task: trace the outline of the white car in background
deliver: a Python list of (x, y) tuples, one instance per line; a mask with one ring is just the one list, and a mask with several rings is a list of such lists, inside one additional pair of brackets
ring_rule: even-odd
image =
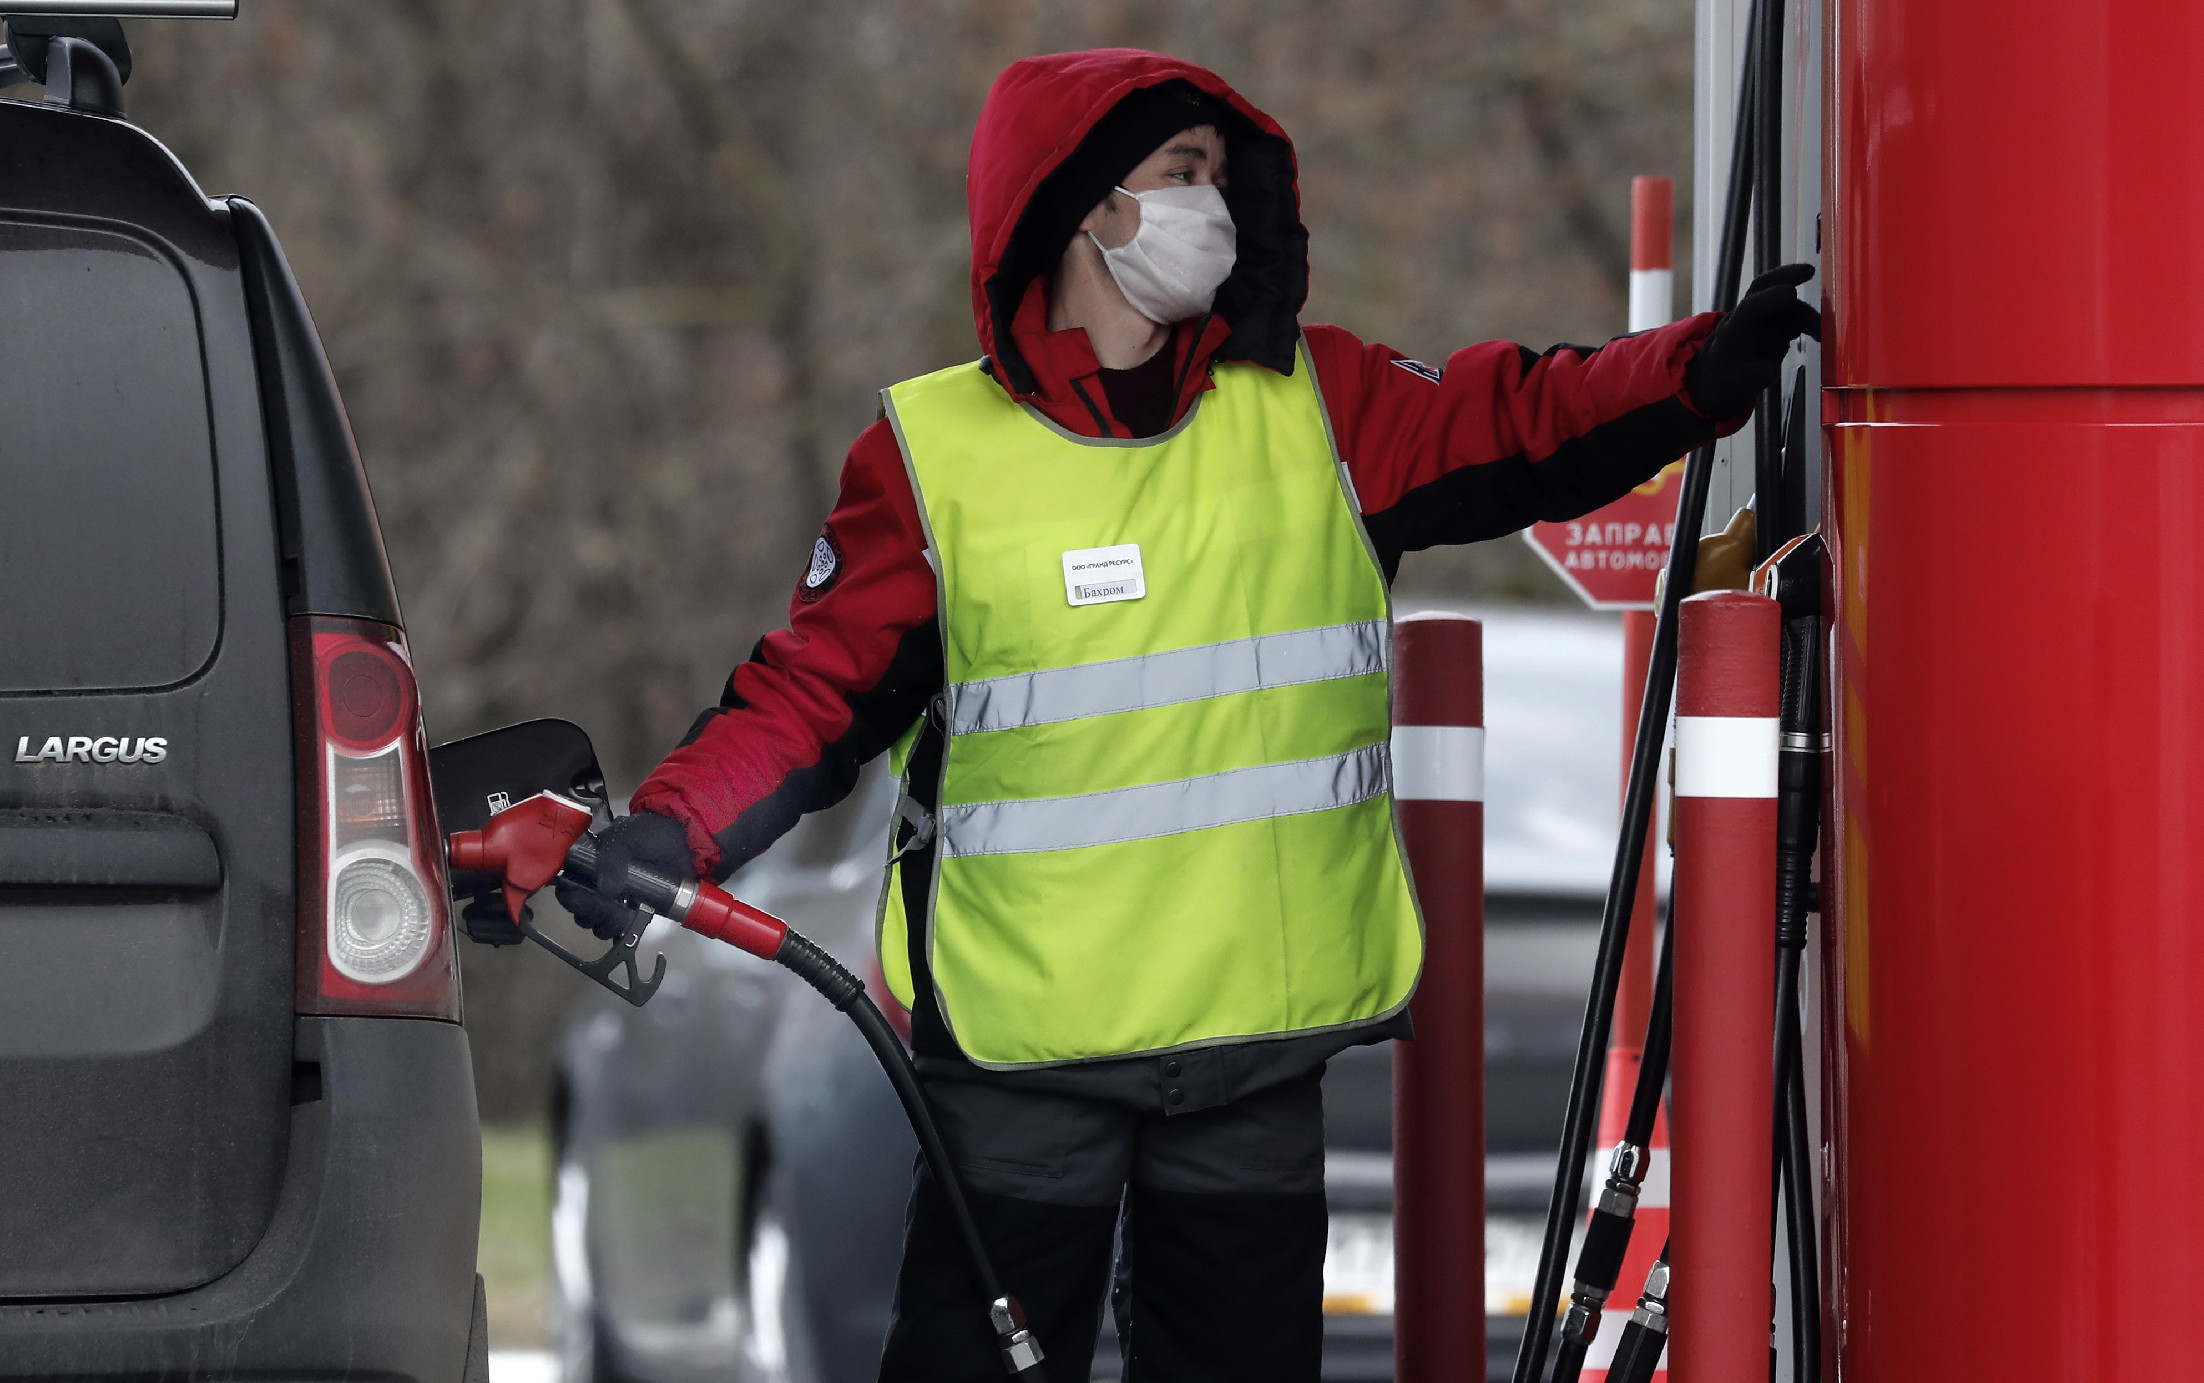
[[(661, 923), (649, 937), (669, 955), (669, 976), (650, 1006), (637, 1010), (592, 991), (561, 1041), (554, 1106), (559, 1171), (554, 1237), (563, 1376), (571, 1383), (754, 1380), (765, 1383), (871, 1383), (886, 1327), (915, 1147), (886, 1083), (851, 1025), (781, 971)], [(1484, 622), (1486, 735), (1488, 1332), (1490, 1377), (1509, 1375), (1528, 1300), (1618, 818), (1622, 639), (1614, 618), (1519, 608), (1468, 609)], [(1349, 1049), (1332, 1062), (1325, 1081), (1332, 1236), (1326, 1263), (1326, 1380), (1389, 1380), (1392, 1330), (1390, 1044)], [(872, 927), (894, 784), (876, 763), (845, 803), (810, 818), (729, 884), (742, 897), (784, 915), (861, 974), (877, 974)], [(1108, 1320), (1094, 1376), (1118, 1377)]]

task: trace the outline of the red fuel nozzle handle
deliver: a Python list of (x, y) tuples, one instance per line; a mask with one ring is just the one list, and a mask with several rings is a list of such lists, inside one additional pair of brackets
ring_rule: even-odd
[[(510, 915), (517, 921), (527, 898), (563, 872), (594, 885), (598, 843), (587, 833), (592, 816), (586, 806), (547, 791), (494, 815), (481, 831), (456, 832), (449, 839), (449, 857), (453, 868), (493, 873), (501, 879)], [(798, 958), (782, 954), (790, 930), (782, 920), (735, 898), (711, 882), (672, 879), (642, 866), (630, 865), (624, 891), (629, 898), (701, 935), (728, 943), (763, 959), (789, 962)]]
[(586, 841), (592, 814), (585, 806), (553, 793), (544, 792), (493, 815), (480, 831), (454, 832), (449, 840), (449, 860), (452, 868), (491, 873), (500, 878), (509, 915), (517, 925), (523, 917), (526, 899), (552, 881), (563, 869), (576, 840)]

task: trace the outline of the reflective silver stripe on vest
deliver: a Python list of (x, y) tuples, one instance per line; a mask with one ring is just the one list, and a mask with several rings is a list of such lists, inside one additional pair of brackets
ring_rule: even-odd
[(1381, 742), (1345, 754), (1238, 769), (1196, 777), (1080, 795), (978, 803), (944, 808), (939, 813), (943, 854), (952, 857), (1065, 850), (1164, 836), (1249, 821), (1327, 810), (1367, 800), (1389, 791), (1391, 775), (1389, 745)]
[(1376, 620), (1238, 639), (1170, 651), (958, 684), (954, 689), (951, 729), (955, 735), (1009, 729), (1189, 702), (1255, 690), (1346, 678), (1384, 671), (1389, 665), (1389, 624)]

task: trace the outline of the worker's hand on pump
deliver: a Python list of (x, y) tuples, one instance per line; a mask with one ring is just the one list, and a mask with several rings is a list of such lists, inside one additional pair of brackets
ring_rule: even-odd
[(1727, 418), (1750, 410), (1763, 391), (1774, 386), (1791, 343), (1802, 334), (1820, 340), (1822, 320), (1817, 310), (1799, 298), (1796, 289), (1815, 274), (1811, 265), (1791, 263), (1756, 277), (1733, 309), (1727, 313), (1686, 369), (1686, 387), (1693, 405), (1708, 418)]
[(624, 901), (630, 865), (640, 865), (652, 871), (683, 882), (697, 877), (684, 827), (670, 817), (641, 810), (619, 820), (597, 837), (596, 886), (586, 887), (561, 877), (556, 886), (556, 897), (579, 925), (589, 928), (597, 937), (608, 940), (619, 936), (633, 917), (633, 909)]

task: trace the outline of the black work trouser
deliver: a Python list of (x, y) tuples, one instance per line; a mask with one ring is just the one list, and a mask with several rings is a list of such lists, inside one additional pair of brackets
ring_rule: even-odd
[[(1319, 1071), (1223, 1106), (1174, 1117), (1137, 1111), (1115, 1103), (952, 1080), (929, 1081), (927, 1089), (996, 1267), (1044, 1348), (1050, 1383), (1087, 1383), (1104, 1299), (1111, 1282), (1113, 1236), (1123, 1213), (1126, 1299), (1117, 1305), (1128, 1383), (1315, 1383), (1320, 1366), (1322, 1270), (1327, 1228)], [(922, 1167), (911, 1202), (894, 1316), (882, 1364), (882, 1383), (992, 1383), (1005, 1377), (986, 1316), (986, 1303), (940, 1189)]]

